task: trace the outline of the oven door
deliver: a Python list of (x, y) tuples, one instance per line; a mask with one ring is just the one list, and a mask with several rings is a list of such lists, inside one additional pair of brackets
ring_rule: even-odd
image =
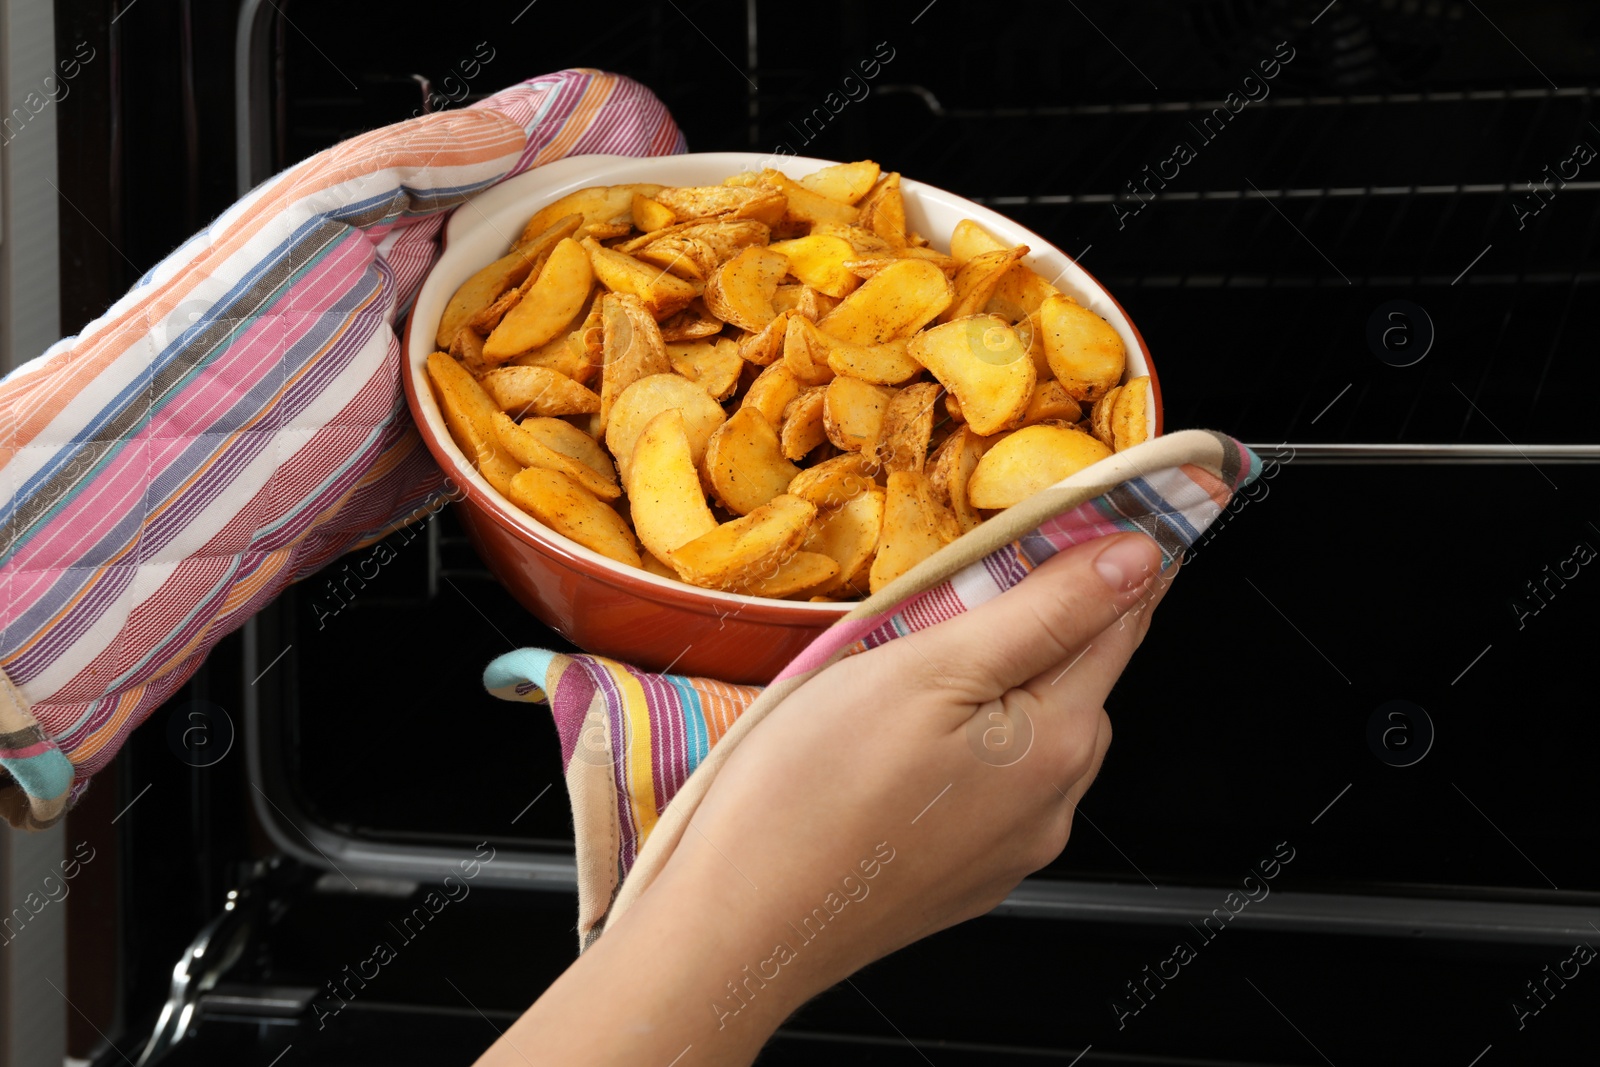
[[(741, 4), (640, 5), (596, 26), (581, 5), (546, 3), (458, 20), (386, 3), (381, 21), (360, 5), (244, 3), (237, 45), (240, 188), (352, 131), (405, 116), (483, 39), (498, 55), (467, 96), (536, 71), (588, 64), (630, 73), (664, 97), (696, 150), (755, 149), (880, 161), (1003, 210), (1077, 256), (1119, 299), (1145, 334), (1161, 376), (1168, 427), (1219, 428), (1253, 444), (1269, 470), (1193, 551), (1149, 638), (1107, 703), (1118, 737), (1062, 858), (1025, 882), (995, 914), (917, 944), (820, 998), (788, 1024), (762, 1063), (1469, 1063), (1561, 1061), (1600, 1000), (1573, 947), (1600, 936), (1600, 880), (1589, 761), (1600, 734), (1580, 667), (1591, 650), (1600, 535), (1596, 267), (1600, 193), (1574, 145), (1595, 145), (1593, 27), (1580, 4), (1014, 4), (998, 19), (952, 1), (888, 10), (824, 2), (810, 18), (829, 34), (794, 34), (783, 11)], [(299, 1061), (467, 1062), (559, 973), (573, 951), (573, 846), (554, 731), (534, 708), (491, 700), (478, 683), (482, 662), (511, 646), (565, 646), (497, 587), (448, 511), (393, 540), (394, 561), (335, 619), (316, 618), (313, 589), (292, 590), (242, 634), (237, 671), (245, 796), (269, 860), (236, 868), (236, 902), (203, 941), (242, 947), (214, 974), (191, 952), (150, 1062)], [(448, 707), (476, 770), (469, 789), (448, 787), (407, 719), (422, 708)], [(496, 850), (470, 896), (427, 925), (409, 921), (425, 888), (482, 847)], [(366, 978), (377, 942), (397, 948), (395, 963)]]

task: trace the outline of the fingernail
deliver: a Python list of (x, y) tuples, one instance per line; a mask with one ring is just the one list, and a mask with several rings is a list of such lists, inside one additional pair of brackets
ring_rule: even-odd
[(1094, 563), (1095, 568), (1111, 589), (1119, 593), (1130, 591), (1146, 578), (1155, 572), (1160, 562), (1160, 550), (1153, 540), (1141, 534), (1121, 537), (1115, 540), (1098, 555)]

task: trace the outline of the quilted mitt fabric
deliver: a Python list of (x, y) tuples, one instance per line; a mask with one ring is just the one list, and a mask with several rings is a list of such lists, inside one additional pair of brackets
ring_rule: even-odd
[(551, 160), (582, 153), (653, 155), (684, 151), (683, 138), (659, 99), (629, 79), (580, 68), (531, 79), (468, 109), (425, 116), (352, 138), (265, 182), (165, 259), (101, 317), (0, 381), (0, 806), (12, 825), (38, 827), (55, 821), (137, 725), (188, 679), (214, 644), (297, 580), (428, 510), (444, 486), (405, 409), (397, 328), (438, 253), (438, 230), (449, 210), (490, 185)]
[(1222, 434), (1194, 430), (1175, 433), (1118, 453), (988, 520), (864, 601), (815, 640), (765, 690), (688, 677), (653, 674), (604, 658), (524, 648), (498, 657), (485, 668), (484, 686), (501, 699), (548, 703), (558, 728), (576, 835), (580, 947), (585, 947), (654, 880), (721, 765), (742, 737), (793, 690), (831, 663), (954, 617), (1022, 582), (1043, 561), (1073, 545), (1127, 531), (1141, 531), (1158, 542), (1165, 565), (1198, 541), (1238, 492), (1262, 474), (1261, 462), (1247, 447)]

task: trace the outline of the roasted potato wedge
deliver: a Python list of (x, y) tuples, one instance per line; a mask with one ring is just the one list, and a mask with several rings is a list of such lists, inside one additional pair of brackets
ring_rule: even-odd
[(806, 385), (824, 385), (834, 377), (835, 373), (829, 362), (829, 350), (827, 340), (810, 321), (800, 315), (791, 313), (787, 319), (783, 349), (783, 363), (798, 380)]
[(683, 310), (661, 321), (658, 325), (664, 340), (668, 342), (681, 342), (715, 337), (722, 331), (723, 323), (710, 315), (703, 307), (703, 303), (696, 301)]
[(848, 452), (820, 462), (798, 473), (789, 485), (787, 492), (810, 501), (820, 509), (829, 509), (841, 506), (851, 498), (875, 488), (878, 469), (871, 456), (856, 452)]
[(767, 366), (778, 360), (783, 354), (788, 322), (795, 313), (791, 310), (781, 310), (763, 329), (755, 333), (746, 332), (737, 342), (739, 354), (744, 361), (757, 366)]
[(704, 460), (706, 479), (723, 507), (737, 515), (747, 514), (785, 492), (800, 470), (786, 458), (779, 438), (770, 421), (757, 409), (747, 405), (736, 412), (710, 437)]
[(1089, 428), (1092, 435), (1108, 447), (1114, 448), (1115, 441), (1112, 417), (1116, 400), (1121, 391), (1122, 386), (1115, 386), (1091, 405), (1089, 417)]
[(908, 242), (908, 234), (905, 205), (901, 189), (901, 176), (897, 171), (883, 176), (859, 205), (859, 223), (896, 249), (906, 248)]
[(486, 359), (498, 362), (542, 346), (566, 332), (589, 298), (594, 276), (588, 255), (580, 244), (568, 237), (555, 245), (537, 276), (518, 302), (505, 315), (485, 340), (483, 352)]
[(826, 386), (813, 386), (800, 393), (784, 410), (779, 436), (783, 455), (792, 461), (800, 461), (814, 449), (828, 440), (824, 423), (824, 412), (826, 393)]
[(878, 550), (870, 568), (870, 590), (874, 594), (936, 552), (956, 536), (954, 519), (944, 507), (934, 499), (926, 474), (912, 471), (897, 471), (889, 474)]
[(568, 377), (546, 367), (526, 366), (506, 366), (490, 371), (483, 376), (482, 383), (498, 408), (519, 419), (525, 415), (549, 416), (581, 414), (600, 410), (600, 397)]
[(1021, 259), (1029, 250), (1025, 244), (1011, 248), (981, 253), (960, 266), (954, 278), (955, 300), (941, 316), (941, 322), (982, 313), (1001, 280)]
[(1060, 383), (1052, 379), (1038, 382), (1021, 419), (1022, 426), (1048, 421), (1058, 421), (1071, 424), (1079, 422), (1085, 414), (1080, 404), (1068, 395)]
[(782, 225), (794, 227), (807, 227), (822, 222), (845, 225), (856, 223), (858, 213), (856, 207), (814, 192), (776, 170), (766, 169), (760, 174), (763, 184), (780, 191), (787, 200), (781, 220)]
[(598, 301), (602, 334), (602, 360), (604, 366), (601, 383), (598, 427), (603, 432), (617, 398), (625, 389), (643, 377), (671, 372), (672, 368), (658, 327), (652, 314), (641, 300), (628, 294), (608, 293)]
[(671, 550), (717, 528), (717, 522), (705, 500), (682, 414), (672, 409), (656, 415), (635, 442), (626, 484), (635, 532), (647, 550), (659, 559), (671, 563)]
[(969, 500), (968, 485), (973, 471), (986, 450), (994, 442), (973, 432), (969, 427), (961, 426), (955, 430), (934, 455), (928, 470), (930, 486), (936, 499), (949, 507), (960, 529), (964, 533), (976, 528), (983, 520)]
[(1152, 394), (1151, 382), (1149, 376), (1140, 376), (1129, 381), (1120, 388), (1114, 400), (1111, 415), (1112, 447), (1118, 452), (1148, 440), (1152, 427), (1149, 413)]
[(930, 371), (958, 399), (963, 419), (978, 433), (988, 435), (1013, 426), (1023, 416), (1036, 384), (1036, 371), (1014, 331), (997, 315), (974, 315), (935, 327), (913, 337), (907, 353)]
[(883, 521), (885, 493), (876, 486), (871, 486), (835, 507), (820, 512), (803, 546), (804, 551), (820, 553), (834, 560), (839, 568), (834, 579), (818, 585), (810, 591), (815, 594), (827, 595), (839, 589), (854, 575), (870, 564), (877, 550)]
[(768, 248), (783, 255), (788, 261), (788, 273), (823, 294), (837, 298), (844, 298), (860, 284), (860, 278), (849, 269), (848, 262), (855, 258), (854, 249), (843, 238), (814, 234), (803, 237), (771, 243)]
[(511, 479), (506, 495), (513, 503), (556, 532), (604, 556), (635, 567), (642, 565), (635, 536), (618, 513), (565, 473), (540, 467), (528, 467)]
[(804, 386), (782, 362), (771, 364), (757, 376), (746, 391), (741, 407), (750, 407), (760, 412), (771, 426), (781, 425), (783, 412)]
[(514, 460), (523, 467), (536, 467), (562, 472), (599, 499), (608, 501), (620, 498), (621, 492), (614, 473), (608, 478), (584, 461), (551, 448), (540, 434), (523, 428), (502, 412), (495, 412), (495, 427), (499, 443)]
[(476, 377), (491, 368), (492, 364), (487, 363), (483, 357), (483, 336), (469, 326), (463, 326), (457, 333), (449, 348), (449, 355)]
[(854, 452), (871, 451), (880, 437), (885, 414), (897, 390), (842, 376), (833, 379), (826, 388), (824, 408), (824, 423), (828, 439), (841, 450)]
[(653, 196), (662, 188), (658, 185), (637, 183), (584, 189), (567, 195), (536, 212), (526, 224), (516, 246), (520, 250), (532, 244), (558, 221), (577, 213), (581, 218), (580, 224), (568, 235), (580, 239), (592, 236), (599, 239), (606, 239), (627, 233), (632, 223), (632, 201), (634, 195)]
[(864, 282), (817, 324), (821, 330), (842, 341), (859, 345), (874, 345), (912, 335), (937, 317), (953, 301), (953, 290), (950, 282), (935, 264), (919, 259), (905, 259), (883, 269)]
[(972, 473), (967, 486), (971, 506), (983, 509), (1007, 508), (1111, 455), (1111, 450), (1093, 437), (1077, 429), (1051, 425), (1033, 425), (1008, 435), (986, 451)]
[(665, 189), (655, 194), (654, 199), (668, 208), (681, 220), (690, 220), (722, 217), (753, 220), (772, 227), (783, 217), (786, 205), (782, 191), (766, 185), (734, 186), (721, 185), (701, 187), (684, 187)]
[(909, 339), (901, 338), (875, 345), (858, 345), (843, 341), (818, 331), (818, 335), (827, 347), (827, 363), (835, 374), (847, 375), (880, 385), (899, 385), (917, 376), (925, 368), (908, 354)]
[(780, 495), (750, 512), (688, 542), (668, 553), (667, 560), (686, 582), (711, 588), (728, 589), (762, 578), (764, 570), (772, 570), (799, 550), (816, 515), (816, 508), (802, 498)]
[(437, 332), (437, 342), (442, 348), (450, 345), (460, 328), (507, 292), (521, 285), (541, 258), (548, 255), (558, 242), (572, 236), (583, 222), (583, 217), (575, 213), (568, 213), (563, 216), (550, 216), (550, 222), (543, 230), (535, 231), (528, 240), (503, 257), (476, 272), (455, 293), (442, 312)]
[[(1059, 291), (1024, 263), (1018, 262), (999, 278), (984, 310), (1016, 323), (1038, 311), (1044, 300), (1052, 295), (1059, 295)], [(952, 257), (962, 266), (982, 254), (1005, 251), (1008, 247), (972, 220), (961, 220), (953, 231), (950, 245)]]
[(880, 171), (879, 165), (872, 161), (858, 161), (825, 167), (797, 180), (799, 184), (813, 193), (847, 204), (855, 204), (872, 190), (879, 177)]
[(788, 270), (788, 258), (764, 246), (751, 246), (740, 252), (717, 269), (706, 285), (705, 302), (710, 312), (724, 321), (757, 334), (776, 317), (778, 311), (772, 306), (776, 288)]
[(546, 367), (586, 386), (599, 368), (599, 359), (592, 359), (588, 347), (583, 342), (580, 330), (574, 329), (553, 339), (545, 345), (512, 359), (509, 365)]
[(934, 422), (934, 409), (944, 389), (936, 383), (921, 382), (907, 386), (897, 392), (886, 408), (879, 437), (873, 447), (873, 455), (877, 463), (888, 472), (903, 470), (923, 471)]
[(659, 268), (628, 255), (602, 246), (592, 238), (584, 238), (583, 246), (589, 256), (594, 275), (611, 293), (635, 296), (656, 320), (661, 320), (683, 309), (700, 293), (696, 286)]
[(635, 192), (631, 200), (631, 214), (635, 228), (645, 232), (660, 230), (677, 222), (677, 216), (670, 208), (651, 198)]
[(521, 430), (533, 436), (550, 449), (586, 465), (608, 483), (616, 484), (618, 478), (614, 461), (596, 439), (564, 419), (555, 417), (528, 417), (518, 424)]
[(1070, 396), (1079, 401), (1094, 401), (1120, 381), (1126, 368), (1126, 351), (1123, 341), (1107, 321), (1063, 295), (1057, 294), (1044, 299), (1039, 310), (1039, 325), (1047, 359), (1054, 375)]
[(826, 585), (831, 587), (839, 572), (839, 564), (826, 554), (801, 550), (751, 580), (730, 586), (729, 591), (749, 595), (771, 597), (788, 597)]
[(725, 338), (666, 344), (667, 354), (675, 372), (699, 386), (717, 401), (726, 400), (735, 390), (745, 363), (740, 356), (737, 343)]
[(512, 478), (521, 468), (500, 444), (495, 429), (494, 416), (499, 413), (493, 399), (470, 373), (445, 352), (435, 352), (428, 358), (427, 369), (440, 410), (450, 434), (465, 455), (496, 490), (504, 494)]
[(605, 426), (605, 444), (617, 462), (623, 482), (627, 484), (633, 448), (648, 424), (662, 411), (675, 410), (681, 414), (693, 461), (697, 468), (706, 451), (707, 442), (727, 418), (720, 404), (701, 387), (674, 372), (646, 376), (632, 383), (617, 397)]

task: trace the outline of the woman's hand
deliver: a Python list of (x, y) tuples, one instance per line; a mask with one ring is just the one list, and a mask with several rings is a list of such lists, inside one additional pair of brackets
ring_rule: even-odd
[(1020, 585), (959, 617), (846, 659), (815, 676), (771, 712), (726, 763), (656, 882), (498, 1043), (483, 1063), (521, 1063), (512, 1045), (541, 1055), (528, 1062), (746, 1064), (797, 1005), (863, 966), (921, 937), (992, 909), (1024, 876), (1054, 860), (1067, 842), (1075, 807), (1099, 769), (1112, 735), (1102, 703), (1141, 640), (1171, 575), (1158, 576), (1159, 551), (1142, 533), (1082, 544), (1051, 559)]

